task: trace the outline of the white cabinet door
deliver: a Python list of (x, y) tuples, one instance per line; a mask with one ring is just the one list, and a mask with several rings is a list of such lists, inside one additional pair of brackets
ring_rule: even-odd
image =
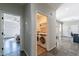
[(3, 14), (1, 10), (0, 12), (0, 57), (3, 53), (2, 50), (3, 46), (3, 42), (4, 36), (3, 35), (4, 29), (4, 25)]

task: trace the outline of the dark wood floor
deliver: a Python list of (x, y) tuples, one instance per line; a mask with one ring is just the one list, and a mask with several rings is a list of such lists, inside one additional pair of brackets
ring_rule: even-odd
[(12, 39), (4, 39), (4, 47), (3, 52), (3, 56), (26, 56), (26, 55), (23, 50), (22, 52), (20, 49), (20, 43), (17, 43), (16, 39), (14, 38), (10, 38)]

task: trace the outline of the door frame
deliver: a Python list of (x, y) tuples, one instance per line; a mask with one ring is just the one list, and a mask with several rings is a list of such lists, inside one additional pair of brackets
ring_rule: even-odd
[[(56, 23), (60, 24), (58, 26), (58, 36), (56, 32), (56, 35), (57, 37), (55, 38), (58, 40), (60, 41), (56, 41), (56, 47), (58, 47), (58, 42), (60, 46), (61, 45), (61, 41), (62, 33), (62, 22), (61, 22), (57, 20), (56, 19)], [(61, 33), (60, 31), (61, 28)], [(57, 30), (57, 29), (56, 28), (56, 30)]]
[(1, 46), (1, 48), (0, 48), (2, 51), (0, 53), (1, 53), (0, 56), (2, 55), (3, 57), (3, 43), (4, 35), (3, 37), (4, 33), (4, 24), (3, 26), (4, 22), (4, 14), (3, 16), (4, 11), (2, 10), (0, 10), (1, 16), (1, 20), (0, 18), (1, 24), (0, 22), (1, 27), (0, 25), (1, 29), (1, 32), (0, 30), (1, 33), (0, 32), (1, 37), (0, 41), (1, 40), (2, 41)]
[[(48, 29), (49, 31), (48, 26), (48, 17), (45, 13), (41, 11), (37, 11), (35, 14), (35, 23), (36, 21), (35, 26), (36, 24), (35, 29), (38, 28), (37, 27), (37, 20), (36, 16), (37, 18), (37, 13), (38, 13), (42, 15), (47, 17), (47, 36), (46, 45), (46, 49), (47, 51), (47, 46), (48, 34)], [(36, 32), (36, 36), (35, 34), (36, 40), (36, 56), (37, 54), (37, 31), (35, 30)]]
[[(3, 13), (3, 18), (5, 13), (6, 14), (16, 16), (20, 17), (19, 21), (20, 21), (19, 25), (20, 27), (20, 31), (19, 29), (20, 35), (19, 34), (20, 39), (20, 45), (21, 49), (19, 50), (22, 50), (22, 42), (21, 31), (21, 17), (18, 15), (10, 14), (6, 12)], [(4, 47), (4, 41), (3, 43), (3, 49)], [(4, 17), (4, 19), (5, 19), (5, 18)], [(3, 25), (4, 27), (4, 24)]]

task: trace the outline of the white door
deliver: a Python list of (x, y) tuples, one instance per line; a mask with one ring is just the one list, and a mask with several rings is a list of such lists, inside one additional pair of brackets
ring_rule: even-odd
[(3, 37), (4, 25), (3, 14), (1, 10), (0, 13), (0, 57), (3, 53), (2, 49), (3, 47), (3, 43), (4, 35)]

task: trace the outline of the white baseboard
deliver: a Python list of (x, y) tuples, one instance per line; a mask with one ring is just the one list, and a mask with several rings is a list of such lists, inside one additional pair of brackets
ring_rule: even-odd
[(49, 49), (46, 50), (49, 51), (57, 47), (55, 43), (54, 47), (52, 47)]
[(73, 38), (71, 36), (61, 36), (64, 37)]
[(23, 50), (27, 56), (29, 56), (27, 52), (26, 52), (24, 48)]

